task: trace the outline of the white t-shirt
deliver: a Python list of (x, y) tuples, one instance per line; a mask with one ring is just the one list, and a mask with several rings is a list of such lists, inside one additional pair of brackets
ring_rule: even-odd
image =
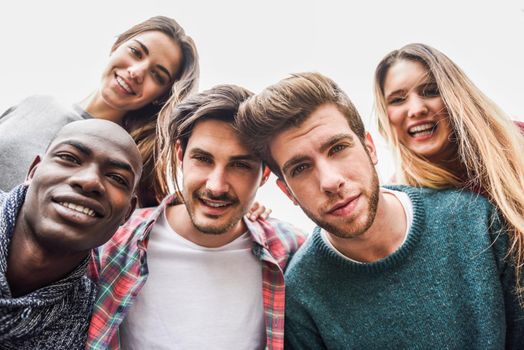
[(168, 223), (164, 212), (154, 226), (150, 235), (147, 252), (149, 276), (120, 328), (122, 349), (181, 349), (185, 350), (220, 349), (264, 349), (266, 337), (263, 308), (262, 285), (262, 265), (258, 258), (253, 255), (252, 250), (253, 243), (249, 231), (223, 247), (209, 248), (200, 246), (182, 237), (173, 230)]
[[(380, 191), (394, 195), (400, 202), (404, 210), (407, 225), (406, 226), (406, 230), (404, 234), (403, 242), (399, 247), (405, 243), (413, 221), (413, 206), (411, 200), (407, 194), (401, 191), (392, 190), (384, 188), (381, 188)], [(347, 260), (357, 263), (362, 263), (362, 262), (350, 258), (346, 256), (336, 249), (331, 242), (328, 237), (328, 233), (324, 230), (321, 231), (321, 236), (324, 242), (334, 251), (340, 256)]]

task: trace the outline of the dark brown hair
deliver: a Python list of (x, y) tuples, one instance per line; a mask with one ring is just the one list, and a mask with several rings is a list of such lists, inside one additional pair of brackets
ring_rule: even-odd
[(170, 158), (163, 170), (166, 174), (170, 174), (171, 178), (175, 180), (175, 185), (177, 184), (176, 177), (176, 155), (173, 149), (176, 141), (179, 141), (184, 152), (186, 148), (188, 141), (196, 124), (204, 120), (211, 119), (217, 119), (231, 124), (234, 129), (237, 130), (236, 119), (239, 105), (249, 97), (254, 94), (247, 89), (234, 85), (219, 85), (210, 89), (191, 96), (176, 106), (170, 119), (167, 130), (167, 140), (163, 147), (170, 148)]

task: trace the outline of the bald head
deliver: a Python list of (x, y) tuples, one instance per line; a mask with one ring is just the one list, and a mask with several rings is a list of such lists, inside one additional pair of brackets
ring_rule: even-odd
[(125, 222), (135, 208), (137, 200), (134, 194), (142, 173), (142, 161), (136, 145), (131, 137), (123, 128), (112, 122), (96, 119), (68, 123), (56, 135), (42, 158), (37, 157), (31, 168), (27, 179), (28, 189), (22, 212), (25, 221), (38, 238), (39, 243), (49, 250), (78, 252), (83, 253), (106, 242), (121, 224)]
[[(140, 153), (134, 141), (127, 131), (117, 124), (113, 122), (101, 119), (89, 119), (70, 123), (61, 128), (50, 143), (46, 151), (46, 154), (58, 144), (80, 138), (86, 138), (90, 139), (100, 146), (114, 147), (120, 150), (122, 150), (136, 175), (135, 186), (142, 175), (142, 161)], [(94, 146), (94, 144), (84, 146)]]

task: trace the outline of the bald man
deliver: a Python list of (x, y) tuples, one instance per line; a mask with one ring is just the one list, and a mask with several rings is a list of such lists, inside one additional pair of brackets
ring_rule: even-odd
[(16, 187), (9, 193), (0, 192), (0, 348), (15, 349), (83, 349), (92, 308), (96, 294), (96, 285), (85, 276), (90, 250), (106, 242), (134, 210), (136, 203), (134, 192), (142, 173), (142, 163), (139, 152), (132, 138), (117, 124), (105, 120), (93, 119), (69, 123), (59, 131), (42, 158), (37, 156), (31, 166), (25, 183)]

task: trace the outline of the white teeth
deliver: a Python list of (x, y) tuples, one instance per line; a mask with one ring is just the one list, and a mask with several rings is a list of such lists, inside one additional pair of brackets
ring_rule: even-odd
[(93, 217), (95, 216), (95, 211), (89, 208), (78, 205), (68, 202), (60, 202), (59, 204), (65, 207), (76, 211), (87, 215)]
[(435, 124), (429, 123), (425, 123), (427, 124), (423, 124), (416, 126), (415, 126), (409, 129), (408, 132), (412, 133), (416, 133), (424, 131), (430, 131), (433, 129), (434, 125)]
[(229, 203), (215, 203), (204, 200), (203, 200), (206, 205), (212, 207), (218, 208), (221, 207), (225, 207), (229, 205)]
[(134, 94), (133, 90), (131, 88), (121, 77), (117, 75), (116, 78), (116, 80), (121, 87), (127, 92), (131, 94)]

